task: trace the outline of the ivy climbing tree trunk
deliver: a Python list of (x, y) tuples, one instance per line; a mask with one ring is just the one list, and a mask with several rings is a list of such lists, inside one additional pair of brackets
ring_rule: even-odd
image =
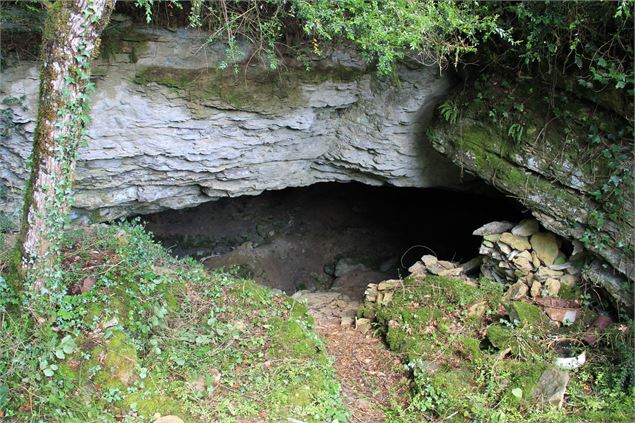
[(38, 293), (50, 296), (59, 291), (59, 266), (62, 230), (71, 206), (73, 181), (78, 148), (85, 134), (85, 127), (88, 120), (88, 93), (92, 88), (90, 81), (90, 60), (98, 50), (100, 36), (109, 19), (116, 0), (57, 0), (50, 8), (44, 30), (41, 51), (42, 68), (40, 81), (39, 104), (32, 156), (32, 169), (25, 196), (25, 202), (20, 234), (16, 247), (18, 258), (16, 265), (18, 272), (24, 281)]

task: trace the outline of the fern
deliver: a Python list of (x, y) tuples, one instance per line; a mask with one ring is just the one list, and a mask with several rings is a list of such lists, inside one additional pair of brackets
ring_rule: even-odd
[(508, 136), (509, 136), (517, 143), (521, 141), (524, 135), (524, 131), (525, 129), (523, 125), (516, 123), (514, 123), (509, 127), (508, 132)]
[(440, 112), (443, 119), (452, 124), (456, 123), (458, 116), (458, 108), (457, 104), (453, 101), (448, 100), (441, 104), (439, 107)]

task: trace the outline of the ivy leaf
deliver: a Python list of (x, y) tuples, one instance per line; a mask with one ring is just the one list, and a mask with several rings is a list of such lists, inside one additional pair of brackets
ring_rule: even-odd
[(198, 335), (195, 340), (196, 344), (200, 345), (201, 344), (206, 344), (210, 342), (210, 338), (208, 336), (204, 335)]
[(67, 354), (71, 354), (74, 350), (75, 349), (75, 345), (74, 341), (70, 335), (67, 335), (67, 336), (63, 338), (61, 343), (63, 352)]
[(583, 65), (582, 58), (578, 55), (576, 53), (575, 58), (575, 64), (581, 69)]

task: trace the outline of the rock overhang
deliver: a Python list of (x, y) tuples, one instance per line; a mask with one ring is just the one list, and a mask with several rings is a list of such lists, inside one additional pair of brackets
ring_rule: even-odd
[[(217, 46), (206, 45), (197, 31), (138, 30), (143, 36), (125, 36), (123, 52), (95, 64), (96, 91), (92, 96), (92, 121), (88, 129), (88, 144), (81, 149), (77, 170), (74, 217), (95, 222), (170, 208), (186, 208), (227, 196), (254, 195), (264, 191), (331, 181), (414, 187), (453, 186), (460, 182), (459, 170), (425, 143), (423, 134), (435, 104), (446, 95), (453, 83), (450, 77), (439, 74), (437, 68), (399, 69), (399, 84), (378, 78), (351, 54), (338, 53), (311, 71), (289, 68), (277, 74), (242, 65), (245, 73), (224, 73), (216, 69), (223, 58)], [(3, 104), (2, 109), (11, 110), (12, 118), (2, 123), (12, 129), (0, 144), (0, 183), (8, 192), (0, 208), (5, 212), (19, 209), (20, 192), (28, 176), (24, 163), (30, 152), (37, 111), (38, 75), (37, 62), (20, 62), (4, 70), (1, 96), (21, 99), (13, 105)]]

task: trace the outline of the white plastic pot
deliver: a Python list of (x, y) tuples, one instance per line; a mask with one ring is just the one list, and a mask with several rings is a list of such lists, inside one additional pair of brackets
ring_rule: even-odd
[(577, 356), (573, 357), (559, 357), (554, 360), (554, 364), (559, 368), (563, 370), (570, 370), (578, 368), (585, 364), (586, 360), (586, 351), (584, 351)]

